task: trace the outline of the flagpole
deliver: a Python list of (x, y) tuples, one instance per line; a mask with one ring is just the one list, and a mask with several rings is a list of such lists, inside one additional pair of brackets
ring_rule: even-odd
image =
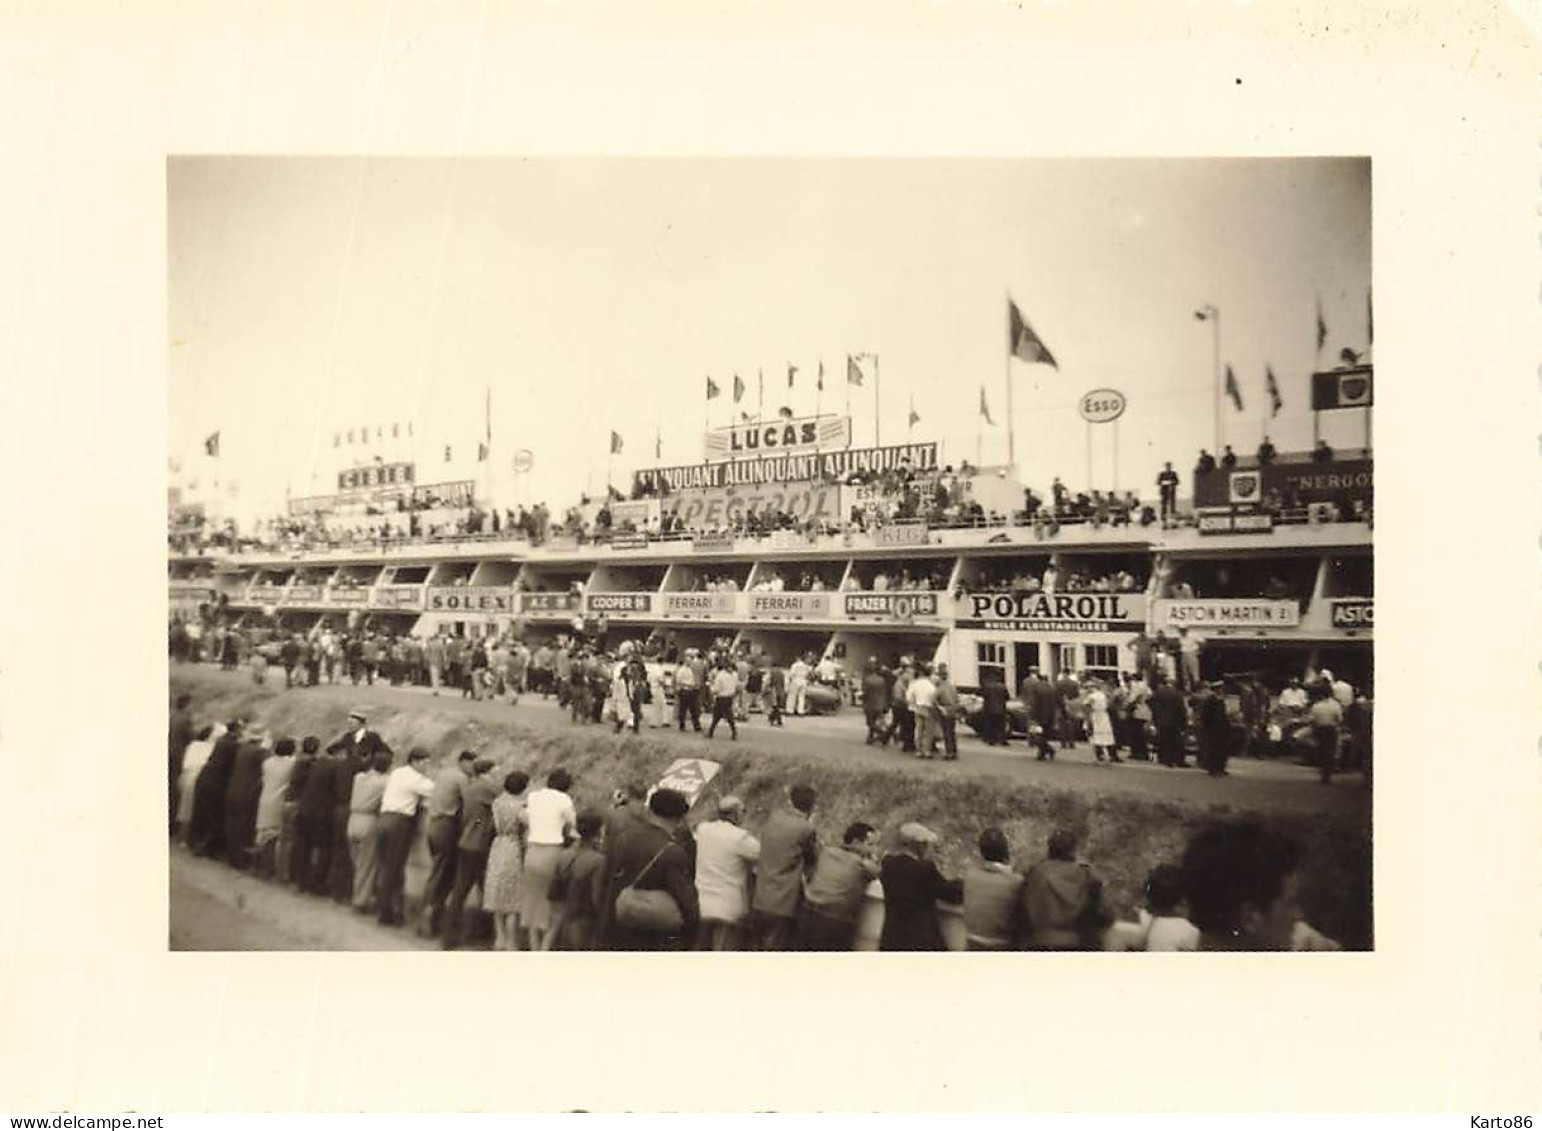
[(1215, 386), (1214, 405), (1214, 425), (1215, 429), (1214, 450), (1218, 455), (1221, 448), (1222, 423), (1221, 402), (1221, 375), (1220, 362), (1221, 316), (1218, 308), (1213, 307), (1213, 337)]
[(914, 398), (913, 393), (910, 395), (909, 408), (909, 412), (907, 416), (907, 443), (913, 442), (914, 408)]
[(1089, 491), (1093, 489), (1092, 431), (1092, 425), (1089, 420), (1085, 425), (1086, 433), (1086, 456), (1087, 470), (1085, 482)]
[(875, 418), (875, 447), (881, 447), (880, 402), (880, 364), (878, 355), (874, 353), (870, 355), (874, 363)]
[(1013, 393), (1011, 375), (1011, 369), (1012, 345), (1009, 333), (1009, 347), (1005, 357), (1004, 365), (1006, 397), (1008, 452), (1008, 466), (1012, 473), (1016, 473), (1015, 452), (1015, 431), (1013, 405)]

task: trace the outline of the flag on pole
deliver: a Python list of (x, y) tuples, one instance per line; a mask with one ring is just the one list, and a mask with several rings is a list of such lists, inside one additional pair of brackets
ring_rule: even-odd
[(489, 453), (489, 445), (484, 442), (478, 442), (478, 453), (477, 458), (478, 462), (484, 462), (488, 459)]
[(913, 393), (910, 399), (910, 405), (908, 419), (908, 425), (913, 427), (915, 424), (920, 422), (921, 418), (914, 408)]
[(220, 449), (220, 432), (216, 431), (204, 440), (204, 449), (207, 455), (211, 457), (218, 458)]
[(863, 374), (855, 355), (848, 355), (847, 364), (847, 384), (863, 387)]
[(749, 423), (752, 419), (751, 415), (746, 411), (740, 411), (740, 418), (742, 423)]
[(1316, 299), (1316, 347), (1319, 352), (1323, 349), (1328, 333), (1322, 310), (1320, 295)]
[(656, 432), (655, 455), (655, 459), (661, 459), (662, 443), (661, 429)]
[(1243, 404), (1239, 386), (1235, 374), (1231, 365), (1227, 365), (1225, 387), (1226, 394), (1233, 402), (1235, 409), (1239, 412), (1243, 411)]
[(485, 424), (486, 442), (490, 447), (491, 439), (491, 393), (489, 384), (485, 391)]
[(721, 390), (709, 375), (706, 379), (706, 399), (710, 400), (719, 397)]
[(736, 404), (740, 402), (746, 390), (746, 386), (744, 382), (736, 372), (733, 379), (733, 400)]
[(1373, 344), (1374, 338), (1373, 305), (1372, 307), (1372, 292), (1368, 287), (1366, 299), (1367, 330), (1368, 344)]
[(1272, 371), (1272, 366), (1266, 368), (1266, 386), (1271, 402), (1272, 407), (1271, 416), (1277, 416), (1283, 404), (1276, 377)]
[(787, 376), (788, 388), (793, 389), (795, 381), (795, 376), (798, 371), (797, 367), (789, 363), (787, 369)]
[(444, 451), (444, 462), (448, 463), (452, 461), (452, 449), (450, 445), (446, 445)]
[(348, 444), (352, 445), (355, 441), (355, 433), (353, 429), (349, 429), (346, 434)]
[(622, 437), (612, 429), (610, 436), (610, 454), (620, 454), (623, 449), (623, 444)]
[(399, 423), (393, 421), (392, 428), (392, 439), (400, 439), (400, 428)]
[(1029, 363), (1042, 363), (1058, 370), (1058, 363), (1043, 342), (1023, 317), (1009, 295), (1009, 351), (1011, 355)]
[(816, 385), (817, 390), (822, 391), (824, 387), (824, 368), (822, 358), (818, 365)]
[(995, 425), (991, 416), (986, 397), (985, 387), (982, 383), (980, 390), (979, 412), (987, 424)]
[(781, 418), (786, 419), (792, 419), (794, 415), (792, 408), (788, 406), (781, 406), (778, 411)]

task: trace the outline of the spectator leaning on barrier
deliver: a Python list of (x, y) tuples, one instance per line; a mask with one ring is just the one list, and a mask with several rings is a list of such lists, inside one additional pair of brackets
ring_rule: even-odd
[(716, 817), (699, 825), (695, 831), (697, 848), (695, 880), (701, 918), (696, 943), (697, 950), (739, 950), (740, 935), (749, 910), (749, 885), (752, 866), (760, 859), (761, 845), (758, 839), (740, 826), (743, 815), (743, 802), (730, 794), (718, 801)]
[(978, 840), (979, 859), (970, 865), (963, 877), (963, 903), (967, 950), (1006, 950), (1014, 948), (1021, 932), (1023, 876), (1010, 866), (1010, 847), (1001, 829), (992, 827), (983, 831)]
[(946, 949), (936, 911), (937, 902), (958, 904), (963, 896), (961, 881), (945, 877), (928, 857), (940, 838), (934, 832), (917, 822), (908, 822), (898, 829), (899, 851), (884, 857), (880, 872), (885, 904), (880, 949), (886, 951), (940, 951)]
[(788, 804), (772, 813), (762, 830), (753, 906), (757, 950), (786, 950), (792, 942), (800, 904), (804, 877), (818, 857), (818, 841), (812, 818), (816, 797), (813, 787), (800, 783), (792, 786), (788, 793)]
[(812, 874), (805, 887), (804, 901), (799, 918), (799, 947), (806, 951), (848, 951), (853, 948), (857, 921), (869, 883), (878, 877), (880, 869), (873, 857), (874, 827), (858, 820), (848, 825), (843, 834), (842, 844), (820, 847)]

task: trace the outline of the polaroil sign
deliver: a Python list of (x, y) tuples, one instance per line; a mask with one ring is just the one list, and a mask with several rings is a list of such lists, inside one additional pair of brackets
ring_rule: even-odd
[(960, 626), (982, 628), (996, 631), (1135, 632), (1142, 628), (1145, 615), (1145, 596), (1138, 594), (1117, 593), (966, 593), (960, 600), (957, 622)]

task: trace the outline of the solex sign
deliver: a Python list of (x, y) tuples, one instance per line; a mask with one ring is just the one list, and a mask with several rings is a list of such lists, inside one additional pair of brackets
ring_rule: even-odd
[(676, 759), (669, 767), (655, 789), (673, 789), (684, 795), (689, 805), (694, 805), (706, 788), (722, 769), (719, 763), (703, 759)]
[(512, 612), (513, 593), (510, 589), (501, 587), (448, 587), (429, 590), (428, 607), (431, 612), (498, 613), (506, 614)]
[(1090, 424), (1107, 423), (1117, 420), (1124, 412), (1127, 406), (1126, 398), (1121, 392), (1108, 388), (1100, 388), (1083, 395), (1079, 403), (1079, 410), (1084, 419)]

